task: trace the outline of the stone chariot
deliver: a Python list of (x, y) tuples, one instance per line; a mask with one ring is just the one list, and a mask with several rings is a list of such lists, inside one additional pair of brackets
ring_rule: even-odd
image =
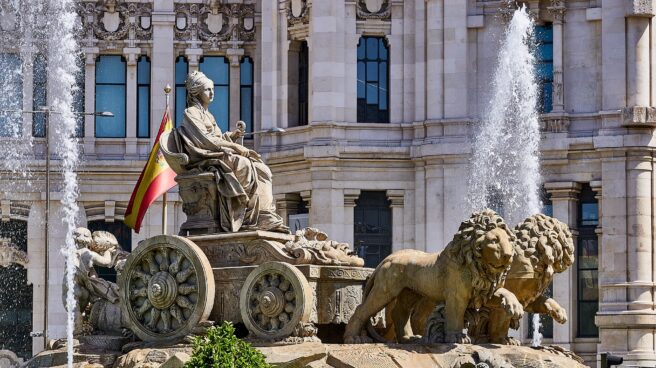
[[(180, 233), (189, 235), (158, 235), (144, 241), (129, 255), (119, 281), (123, 316), (136, 336), (145, 341), (172, 341), (198, 332), (208, 325), (207, 321), (243, 323), (253, 338), (266, 341), (300, 342), (317, 339), (317, 329), (326, 329), (347, 323), (362, 299), (364, 282), (374, 269), (364, 268), (362, 259), (351, 254), (348, 245), (327, 239), (326, 234), (311, 228), (299, 231), (295, 235), (261, 230), (217, 233), (219, 210), (208, 197), (200, 198), (198, 193), (206, 193), (214, 183), (205, 179), (206, 173), (188, 173), (177, 176), (187, 220), (181, 227)], [(186, 155), (173, 153), (170, 145), (175, 143), (167, 134), (161, 137), (163, 154), (174, 169), (186, 163)], [(205, 211), (197, 211), (199, 201), (210, 207)], [(189, 191), (189, 185), (201, 186)]]

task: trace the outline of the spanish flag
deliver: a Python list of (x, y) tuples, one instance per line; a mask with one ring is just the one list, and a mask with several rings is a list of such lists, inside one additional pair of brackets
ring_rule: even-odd
[(142, 220), (149, 206), (161, 195), (177, 184), (174, 180), (176, 174), (169, 166), (160, 150), (159, 140), (161, 135), (165, 132), (169, 132), (174, 128), (170, 117), (168, 103), (153, 147), (146, 164), (142, 172), (132, 193), (126, 212), (124, 222), (125, 224), (139, 233)]

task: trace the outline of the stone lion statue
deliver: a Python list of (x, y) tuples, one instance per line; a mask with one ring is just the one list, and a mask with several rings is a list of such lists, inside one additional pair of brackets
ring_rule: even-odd
[(501, 287), (508, 272), (513, 259), (515, 236), (508, 228), (502, 218), (490, 209), (474, 213), (461, 224), (453, 239), (442, 252), (431, 254), (415, 250), (404, 250), (393, 253), (382, 261), (368, 280), (363, 293), (363, 302), (356, 309), (345, 329), (345, 343), (362, 343), (372, 341), (362, 333), (363, 328), (371, 317), (396, 299), (396, 304), (391, 316), (399, 342), (411, 342), (417, 340), (408, 321), (416, 303), (426, 297), (434, 303), (445, 303), (446, 337), (447, 342), (469, 343), (470, 339), (465, 332), (465, 311), (469, 308), (479, 309), (491, 298), (498, 298), (510, 318), (521, 318), (524, 309), (514, 295)]
[[(567, 312), (553, 299), (544, 295), (545, 291), (553, 280), (554, 274), (564, 272), (574, 261), (574, 247), (571, 232), (566, 224), (554, 218), (541, 214), (537, 214), (527, 218), (513, 229), (517, 239), (515, 246), (515, 256), (509, 273), (506, 279), (505, 288), (514, 293), (527, 312), (547, 314), (560, 324), (567, 322)], [(488, 332), (489, 342), (519, 345), (518, 341), (508, 337), (508, 330), (511, 326), (514, 330), (519, 328), (519, 319), (509, 317), (497, 308), (490, 308), (488, 327), (475, 329)], [(485, 341), (485, 335), (476, 340)]]
[[(564, 272), (573, 263), (574, 249), (571, 232), (566, 224), (554, 218), (541, 214), (537, 214), (527, 218), (513, 229), (516, 237), (514, 258), (503, 288), (514, 293), (526, 312), (547, 314), (560, 323), (565, 323), (567, 319), (566, 311), (553, 299), (543, 295), (556, 273)], [(510, 317), (492, 299), (478, 310), (469, 309), (466, 314), (468, 333), (474, 343), (490, 343), (519, 345), (518, 341), (508, 337), (508, 328), (519, 328), (519, 319)], [(443, 342), (444, 322), (444, 307), (424, 297), (414, 308), (410, 325), (415, 329), (425, 330), (427, 342)], [(380, 341), (393, 340), (396, 332), (388, 327), (386, 330), (371, 329), (371, 333)], [(393, 302), (388, 308), (391, 315), (396, 307)], [(387, 317), (388, 324), (392, 323), (391, 318)]]

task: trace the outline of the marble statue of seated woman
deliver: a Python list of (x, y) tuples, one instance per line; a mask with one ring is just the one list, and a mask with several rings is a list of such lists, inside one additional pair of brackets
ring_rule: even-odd
[[(243, 131), (221, 132), (213, 115), (209, 112), (208, 107), (214, 96), (214, 83), (201, 72), (195, 71), (189, 74), (186, 81), (187, 95), (187, 107), (184, 112), (182, 124), (172, 132), (170, 141), (174, 141), (175, 150), (186, 155), (183, 165), (172, 166), (179, 174), (187, 172), (213, 173), (217, 191), (218, 214), (221, 232), (234, 232), (248, 230), (263, 230), (289, 233), (288, 227), (284, 225), (282, 218), (276, 214), (272, 191), (272, 174), (257, 152), (251, 150), (236, 142), (243, 135)], [(164, 156), (170, 161), (171, 142), (162, 142)], [(185, 199), (181, 187), (181, 196)]]

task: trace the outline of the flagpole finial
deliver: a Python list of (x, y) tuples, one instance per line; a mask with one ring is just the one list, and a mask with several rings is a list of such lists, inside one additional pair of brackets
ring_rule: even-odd
[(167, 94), (171, 93), (172, 89), (170, 85), (168, 84), (167, 84), (164, 89), (164, 92)]

